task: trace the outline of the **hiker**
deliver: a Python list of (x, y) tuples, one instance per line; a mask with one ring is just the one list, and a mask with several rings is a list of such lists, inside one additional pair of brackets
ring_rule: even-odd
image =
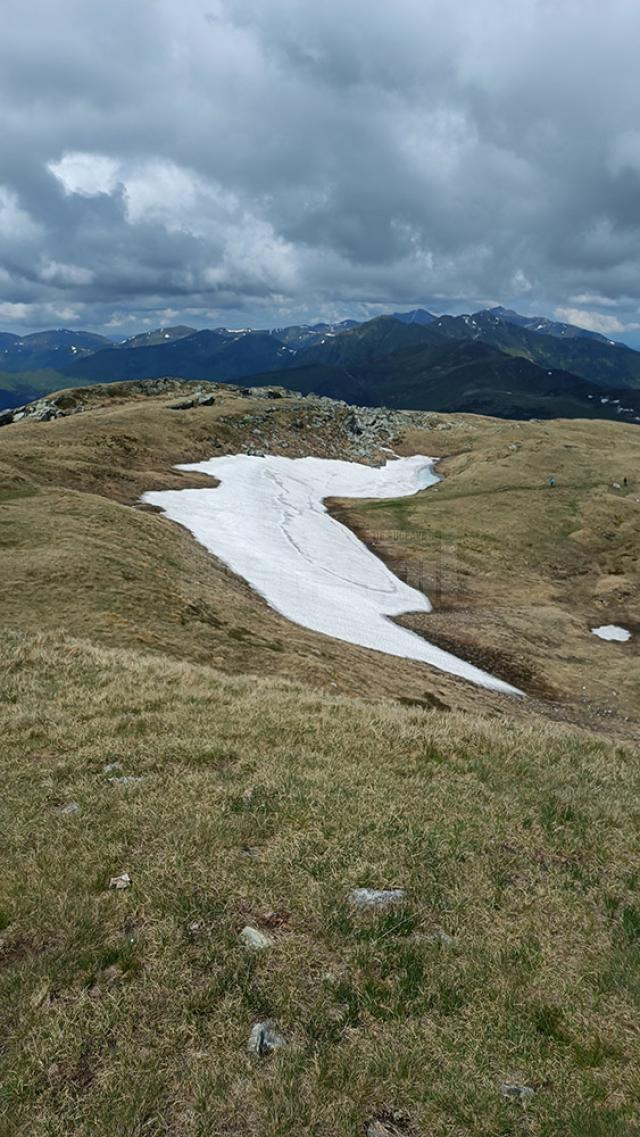
[(548, 484), (551, 488), (556, 486), (556, 481), (555, 477), (551, 476), (548, 479)]

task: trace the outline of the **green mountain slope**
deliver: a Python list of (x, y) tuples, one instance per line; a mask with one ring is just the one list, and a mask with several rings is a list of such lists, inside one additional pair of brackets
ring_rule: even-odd
[(432, 330), (447, 338), (461, 340), (479, 340), (506, 352), (524, 357), (544, 367), (564, 370), (601, 385), (617, 389), (640, 387), (640, 353), (623, 345), (592, 338), (577, 336), (565, 339), (516, 325), (488, 312), (479, 312), (472, 316), (443, 316), (430, 326)]
[(203, 330), (170, 342), (101, 351), (88, 358), (69, 364), (64, 370), (64, 375), (75, 383), (164, 377), (168, 375), (189, 379), (233, 380), (259, 370), (282, 366), (293, 355), (291, 351), (267, 332), (234, 333), (221, 329), (215, 331)]
[(628, 422), (640, 417), (640, 392), (628, 390), (604, 395), (602, 387), (560, 370), (543, 368), (522, 357), (507, 354), (479, 341), (462, 341), (432, 346), (421, 345), (346, 367), (320, 363), (250, 377), (246, 382), (256, 387), (278, 383), (305, 393), (314, 393), (366, 405), (442, 411), (464, 411), (508, 418), (544, 418), (559, 417), (602, 418)]

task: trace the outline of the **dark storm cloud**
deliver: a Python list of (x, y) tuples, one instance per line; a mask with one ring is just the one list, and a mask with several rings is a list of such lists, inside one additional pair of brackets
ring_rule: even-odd
[(439, 309), (473, 307), (494, 300), (563, 313), (617, 334), (637, 323), (640, 292), (640, 86), (636, 80), (640, 13), (635, 1), (612, 0), (606, 13), (591, 0), (397, 0), (393, 5), (361, 0), (180, 0), (114, 0), (101, 5), (75, 0), (5, 0), (0, 55), (0, 323), (6, 327), (77, 323), (128, 332), (130, 325), (180, 318), (202, 324), (236, 319), (266, 324), (313, 316), (372, 313), (387, 305), (425, 303)]

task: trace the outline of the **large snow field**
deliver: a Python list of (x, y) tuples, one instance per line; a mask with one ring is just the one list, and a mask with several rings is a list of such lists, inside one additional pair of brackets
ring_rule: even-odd
[(419, 661), (499, 692), (518, 693), (513, 687), (430, 643), (387, 618), (405, 613), (432, 611), (428, 597), (399, 580), (352, 532), (329, 515), (322, 500), (331, 497), (382, 499), (409, 496), (438, 482), (433, 460), (421, 455), (394, 460), (378, 468), (350, 462), (315, 458), (257, 457), (240, 454), (179, 466), (179, 470), (203, 472), (220, 480), (218, 488), (147, 492), (142, 500), (161, 508), (168, 517), (186, 527), (200, 543), (249, 583), (276, 611), (295, 623), (331, 637), (396, 656)]

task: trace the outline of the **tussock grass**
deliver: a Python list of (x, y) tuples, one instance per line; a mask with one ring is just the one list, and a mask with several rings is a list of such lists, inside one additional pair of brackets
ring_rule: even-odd
[[(564, 704), (567, 716), (592, 728), (615, 723), (620, 732), (636, 738), (640, 704), (640, 482), (637, 473), (640, 456), (640, 431), (617, 423), (574, 421), (515, 423), (451, 416), (450, 429), (438, 434), (444, 456), (439, 468), (445, 478), (438, 486), (412, 498), (392, 502), (350, 503), (339, 512), (342, 520), (352, 527), (407, 579), (434, 598), (435, 612), (402, 619), (429, 639), (515, 682), (529, 693)], [(627, 650), (602, 650), (589, 629), (602, 623), (622, 624), (634, 633)], [(423, 432), (412, 431), (397, 449), (410, 454), (429, 442)], [(554, 489), (546, 481), (551, 474), (557, 479)]]
[[(227, 676), (200, 665), (88, 645), (62, 636), (7, 634), (2, 645), (2, 874), (0, 878), (0, 997), (2, 1004), (2, 1132), (13, 1137), (264, 1134), (344, 1135), (362, 1133), (366, 1120), (391, 1108), (405, 1110), (414, 1132), (437, 1137), (531, 1134), (540, 1137), (622, 1137), (638, 1131), (640, 917), (637, 753), (557, 730), (325, 695), (290, 683)], [(406, 904), (376, 917), (351, 911), (347, 894), (356, 886), (407, 888)], [(268, 1060), (249, 1055), (245, 1046), (254, 1021), (274, 1018), (288, 1043)], [(270, 932), (276, 943), (265, 953), (250, 953), (237, 938), (246, 923)], [(524, 1082), (537, 1090), (527, 1108), (501, 1097), (500, 1084)], [(111, 786), (102, 767), (115, 761), (141, 784)], [(126, 870), (134, 882), (127, 892), (108, 890), (109, 878)], [(457, 941), (448, 947), (433, 937), (440, 929)], [(81, 807), (74, 815), (57, 812), (71, 800)]]

